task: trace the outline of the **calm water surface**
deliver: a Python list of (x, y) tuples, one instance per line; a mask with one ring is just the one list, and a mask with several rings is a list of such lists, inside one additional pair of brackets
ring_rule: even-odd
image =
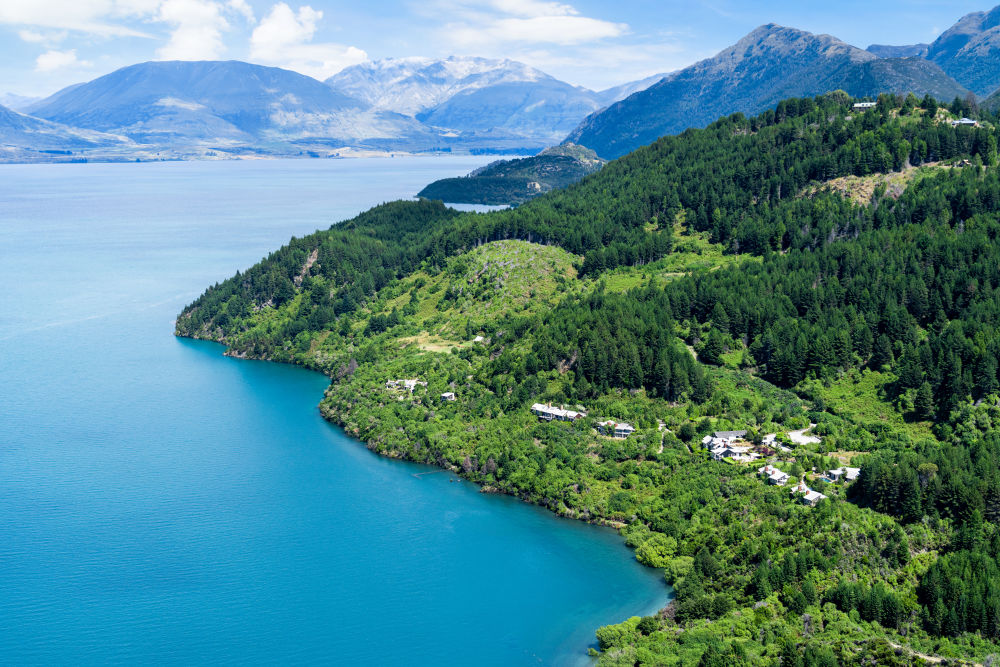
[(212, 663), (481, 664), (568, 664), (579, 662), (596, 626), (661, 607), (668, 594), (657, 572), (640, 567), (613, 532), (561, 519), (509, 498), (481, 495), (473, 485), (432, 469), (378, 458), (317, 416), (326, 378), (294, 367), (224, 358), (221, 346), (173, 338), (172, 318), (205, 287), (251, 265), (294, 235), (303, 235), (383, 201), (411, 195), (433, 179), (465, 173), (490, 159), (449, 157), (382, 160), (0, 166), (0, 483), (0, 664)]

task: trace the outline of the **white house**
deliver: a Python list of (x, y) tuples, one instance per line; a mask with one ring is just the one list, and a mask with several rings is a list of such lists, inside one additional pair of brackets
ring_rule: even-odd
[(417, 379), (404, 379), (400, 380), (387, 380), (386, 385), (387, 390), (395, 388), (400, 389), (404, 389), (412, 393), (417, 386), (427, 386), (427, 382), (421, 381)]
[(751, 462), (760, 458), (760, 455), (752, 450), (751, 446), (742, 446), (714, 444), (710, 450), (713, 459), (719, 461), (726, 459), (730, 459), (739, 462)]
[(964, 117), (958, 120), (951, 121), (951, 126), (968, 126), (973, 127), (978, 126), (978, 122), (974, 120)]
[(712, 435), (707, 435), (702, 439), (702, 443), (705, 448), (711, 450), (713, 453), (723, 448), (730, 447), (736, 441), (741, 439), (746, 435), (747, 431), (722, 431), (716, 432)]
[(758, 469), (758, 472), (763, 475), (769, 484), (782, 486), (788, 482), (789, 475), (769, 464)]
[(547, 421), (557, 420), (560, 421), (574, 421), (586, 417), (587, 413), (559, 408), (554, 407), (550, 405), (536, 403), (531, 406), (531, 411), (541, 419)]
[(831, 482), (852, 481), (856, 480), (860, 474), (860, 468), (853, 468), (844, 466), (836, 469), (831, 469), (826, 472), (826, 479)]
[(814, 491), (807, 486), (803, 480), (802, 480), (792, 488), (790, 492), (792, 496), (801, 495), (801, 502), (807, 505), (814, 506), (821, 500), (827, 498), (824, 494)]
[(811, 490), (810, 490), (802, 496), (801, 501), (804, 504), (811, 506), (815, 506), (819, 501), (828, 498), (824, 494)]
[(609, 420), (598, 423), (598, 430), (604, 435), (613, 437), (617, 439), (627, 439), (636, 429), (629, 424)]
[(867, 109), (873, 108), (876, 106), (876, 102), (858, 102), (853, 105), (853, 108), (862, 110)]
[(455, 392), (446, 392), (441, 394), (441, 398), (446, 401), (453, 401), (457, 400)]

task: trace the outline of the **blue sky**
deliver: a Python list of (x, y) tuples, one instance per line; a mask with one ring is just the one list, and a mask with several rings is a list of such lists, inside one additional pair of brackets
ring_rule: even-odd
[(862, 48), (872, 43), (901, 44), (930, 41), (965, 13), (989, 10), (992, 5), (963, 0), (846, 0), (818, 3), (807, 0), (760, 2), (727, 0), (371, 0), (17, 0), (0, 0), (0, 92), (40, 96), (136, 62), (160, 59), (237, 59), (284, 67), (321, 78), (366, 59), (409, 56), (443, 57), (451, 54), (514, 58), (572, 83), (598, 89), (691, 64), (726, 47), (757, 26), (770, 22), (833, 35)]

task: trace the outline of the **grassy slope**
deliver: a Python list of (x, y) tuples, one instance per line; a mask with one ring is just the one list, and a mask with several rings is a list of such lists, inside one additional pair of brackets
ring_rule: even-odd
[(603, 281), (608, 291), (622, 292), (647, 284), (651, 279), (657, 284), (662, 285), (676, 278), (689, 273), (707, 270), (715, 270), (745, 262), (761, 262), (761, 257), (755, 256), (726, 254), (724, 245), (711, 243), (708, 232), (696, 232), (688, 229), (682, 211), (674, 222), (673, 231), (675, 242), (674, 251), (662, 259), (646, 265), (621, 267), (603, 273), (592, 282)]

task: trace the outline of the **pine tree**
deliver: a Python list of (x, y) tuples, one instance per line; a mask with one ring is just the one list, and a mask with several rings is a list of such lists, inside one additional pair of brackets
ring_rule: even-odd
[(715, 365), (722, 365), (721, 355), (723, 352), (724, 346), (721, 333), (713, 329), (709, 334), (705, 342), (699, 355), (699, 360), (704, 363)]
[(811, 580), (807, 578), (803, 581), (802, 588), (802, 593), (809, 605), (815, 604), (817, 596), (815, 587)]
[(929, 382), (924, 381), (918, 389), (914, 402), (914, 411), (918, 419), (923, 420), (928, 420), (933, 418), (934, 414), (934, 405), (933, 390)]
[(892, 363), (893, 359), (890, 340), (885, 334), (881, 334), (876, 340), (871, 356), (870, 365), (873, 370), (880, 370), (884, 367)]
[(913, 523), (920, 520), (923, 516), (922, 504), (920, 487), (916, 474), (911, 471), (906, 481), (901, 485), (900, 494), (901, 515), (904, 521)]
[(721, 332), (730, 333), (730, 320), (726, 310), (721, 302), (716, 302), (711, 314), (710, 318), (713, 328)]

